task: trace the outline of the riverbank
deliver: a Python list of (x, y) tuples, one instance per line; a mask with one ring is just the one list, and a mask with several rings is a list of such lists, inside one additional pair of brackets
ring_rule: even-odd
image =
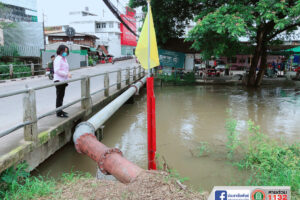
[(203, 200), (208, 198), (208, 194), (200, 194), (199, 192), (195, 192), (180, 183), (176, 180), (170, 177), (167, 173), (163, 172), (145, 171), (132, 183), (128, 184), (123, 184), (117, 181), (99, 180), (92, 178), (86, 178), (82, 177), (77, 180), (66, 184), (62, 183), (57, 185), (57, 193), (39, 198), (39, 200), (54, 199), (108, 199), (106, 200), (115, 199), (133, 200), (146, 199), (172, 199), (181, 200), (192, 199)]
[(21, 200), (37, 199), (41, 200), (54, 199), (58, 200), (62, 199), (66, 200), (70, 199), (108, 199), (106, 200), (115, 199), (129, 200), (148, 199), (167, 199), (186, 200), (188, 199), (203, 200), (207, 199), (209, 193), (202, 193), (194, 191), (189, 187), (184, 185), (175, 177), (171, 173), (167, 173), (162, 171), (143, 171), (131, 184), (124, 184), (118, 181), (97, 179), (93, 177), (90, 173), (77, 172), (63, 173), (59, 179), (48, 178), (40, 176), (30, 176), (26, 170), (28, 165), (23, 163), (17, 166), (15, 169), (11, 168), (2, 173), (0, 177), (0, 199), (8, 200), (23, 199)]
[[(212, 85), (237, 86), (237, 85), (241, 86), (245, 85), (245, 81), (243, 75), (241, 74), (237, 74), (233, 76), (208, 77), (202, 78), (196, 77), (192, 74), (187, 74), (189, 75), (182, 76), (176, 75), (178, 76), (172, 75), (158, 75), (155, 79), (155, 86), (168, 86), (189, 85)], [(300, 86), (300, 81), (296, 81), (291, 79), (292, 78), (284, 77), (278, 77), (274, 78), (264, 77), (261, 86), (276, 85)]]

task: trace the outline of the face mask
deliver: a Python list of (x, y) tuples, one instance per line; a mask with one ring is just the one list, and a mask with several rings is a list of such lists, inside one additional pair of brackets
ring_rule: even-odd
[(63, 52), (62, 57), (66, 57), (67, 55), (67, 53), (65, 52)]

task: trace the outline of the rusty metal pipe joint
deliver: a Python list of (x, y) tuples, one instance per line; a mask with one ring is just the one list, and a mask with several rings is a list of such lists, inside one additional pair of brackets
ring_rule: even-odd
[(116, 148), (111, 149), (106, 146), (97, 140), (95, 133), (97, 129), (101, 127), (106, 120), (114, 113), (132, 96), (139, 91), (139, 90), (146, 81), (145, 77), (133, 85), (126, 91), (116, 99), (109, 104), (87, 121), (81, 123), (77, 125), (75, 132), (73, 136), (73, 139), (77, 152), (85, 154), (95, 161), (98, 164), (99, 168), (103, 174), (111, 174), (121, 182), (124, 183), (129, 183), (135, 180), (136, 178), (143, 170), (138, 166), (124, 158), (121, 151)]

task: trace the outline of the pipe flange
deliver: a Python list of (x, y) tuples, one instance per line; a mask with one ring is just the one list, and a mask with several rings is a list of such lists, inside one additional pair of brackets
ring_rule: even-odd
[(123, 156), (123, 154), (120, 149), (116, 148), (109, 148), (111, 149), (107, 149), (101, 156), (98, 162), (98, 165), (101, 172), (105, 175), (109, 175), (111, 174), (104, 169), (104, 164), (105, 160), (109, 154), (116, 153), (121, 154), (119, 155)]
[(136, 85), (132, 85), (129, 87), (134, 87), (136, 90), (135, 94), (138, 94), (139, 90), (137, 86)]
[(90, 122), (86, 121), (84, 122), (82, 122), (77, 125), (75, 129), (75, 133), (73, 135), (73, 141), (75, 144), (75, 145), (77, 144), (77, 140), (84, 134), (82, 133), (90, 133), (91, 135), (95, 135), (95, 129), (94, 127)]
[(143, 87), (144, 83), (142, 80), (138, 80), (137, 83), (140, 82), (142, 85)]
[(94, 130), (95, 133), (95, 128), (94, 127), (90, 122), (86, 121), (80, 123), (76, 126), (75, 130), (81, 126), (84, 125), (90, 126), (89, 127)]
[[(79, 137), (78, 140), (83, 138), (86, 137), (93, 137), (97, 139), (95, 135), (91, 133), (85, 133)], [(77, 152), (81, 154), (82, 153), (78, 144), (76, 140), (75, 147), (77, 151)]]

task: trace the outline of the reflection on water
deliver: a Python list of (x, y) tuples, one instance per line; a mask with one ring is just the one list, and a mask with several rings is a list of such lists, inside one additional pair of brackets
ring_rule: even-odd
[[(155, 89), (156, 99), (157, 135), (157, 152), (165, 157), (169, 165), (177, 170), (182, 176), (191, 178), (189, 183), (197, 188), (209, 190), (215, 185), (226, 185), (237, 182), (246, 177), (246, 173), (231, 166), (226, 159), (225, 142), (226, 144), (225, 124), (228, 109), (232, 110), (232, 116), (238, 120), (238, 130), (241, 134), (241, 139), (246, 140), (248, 135), (247, 126), (247, 121), (251, 119), (261, 127), (262, 132), (275, 139), (285, 138), (288, 142), (300, 141), (299, 131), (300, 127), (300, 92), (294, 88), (276, 87), (269, 87), (256, 90), (239, 87), (215, 86), (188, 86), (186, 87), (167, 87)], [(147, 165), (146, 95), (142, 95), (137, 100), (135, 104), (123, 106), (105, 125), (103, 143), (110, 147), (119, 147), (123, 152), (125, 157), (146, 169)], [(38, 169), (41, 174), (49, 174), (54, 177), (63, 172), (74, 170), (88, 171), (96, 175), (96, 165), (88, 158), (76, 153), (72, 145), (68, 145), (40, 166)], [(191, 151), (197, 149), (202, 142), (207, 142), (210, 152), (208, 156), (198, 158), (192, 155)]]

